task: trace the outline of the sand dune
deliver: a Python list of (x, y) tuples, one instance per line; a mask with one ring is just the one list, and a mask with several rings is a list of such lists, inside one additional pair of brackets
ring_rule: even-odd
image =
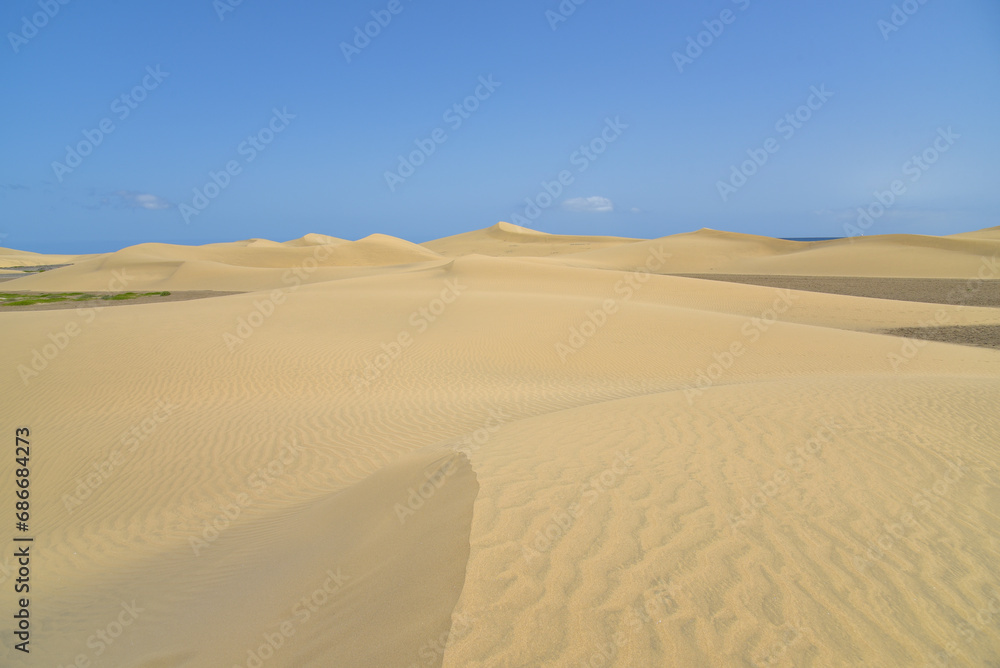
[(538, 257), (576, 253), (599, 248), (613, 247), (637, 241), (629, 238), (549, 234), (505, 222), (501, 222), (491, 227), (427, 242), (422, 245), (437, 253), (450, 257), (474, 254), (495, 256)]
[(54, 254), (48, 255), (0, 247), (0, 268), (15, 267), (26, 266), (26, 267), (43, 265), (60, 264), (64, 264), (79, 261), (93, 256), (85, 255), (66, 255)]
[[(472, 459), (482, 484), (474, 515), (469, 573), (491, 572), (492, 578), (467, 578), (458, 607), (480, 621), (447, 653), (445, 666), (548, 665), (685, 666), (738, 665), (922, 665), (937, 649), (951, 642), (969, 659), (996, 658), (1000, 644), (989, 630), (964, 642), (952, 620), (969, 619), (996, 589), (991, 574), (997, 516), (983, 506), (983, 492), (996, 487), (995, 436), (1000, 425), (990, 409), (1000, 398), (995, 380), (973, 382), (934, 378), (905, 384), (893, 380), (859, 377), (821, 381), (815, 379), (712, 388), (693, 412), (681, 393), (648, 394), (549, 415), (510, 425)], [(900, 533), (869, 554), (888, 527)], [(766, 401), (748, 402), (748, 392), (768, 396)], [(896, 529), (904, 512), (917, 519)], [(941, 494), (921, 492), (939, 481)], [(978, 420), (962, 425), (961, 414)], [(543, 619), (547, 633), (534, 632)]]
[[(6, 290), (49, 291), (95, 290), (107, 291), (140, 290), (205, 290), (238, 291), (285, 289), (293, 285), (364, 275), (370, 268), (397, 267), (430, 262), (446, 262), (444, 258), (416, 244), (386, 235), (374, 235), (352, 242), (316, 235), (309, 235), (288, 245), (260, 240), (200, 246), (183, 246), (155, 243), (140, 244), (65, 267), (6, 283)], [(329, 239), (329, 245), (318, 242)]]
[(642, 263), (654, 247), (671, 254), (665, 273), (771, 274), (779, 275), (964, 278), (975, 277), (985, 259), (1000, 256), (1000, 237), (931, 237), (915, 235), (886, 235), (813, 242), (798, 242), (710, 230), (696, 232), (576, 254), (564, 260), (579, 265), (631, 270)]
[(339, 243), (346, 243), (346, 240), (315, 233), (311, 233), (299, 238), (283, 242), (287, 246), (306, 246), (327, 245)]
[(1000, 226), (986, 228), (980, 230), (950, 235), (949, 238), (968, 239), (982, 239), (994, 241), (1000, 241)]
[(571, 265), (627, 270), (631, 271), (644, 264), (654, 248), (670, 255), (670, 259), (658, 273), (693, 273), (962, 278), (975, 276), (984, 259), (1000, 255), (1000, 235), (995, 228), (947, 237), (912, 235), (881, 235), (812, 242), (790, 241), (761, 236), (705, 229), (651, 240), (546, 234), (507, 223), (499, 223), (492, 227), (428, 242), (424, 246), (442, 255), (453, 257), (475, 254), (503, 257), (553, 257)]
[[(778, 273), (809, 264), (814, 275), (903, 275), (975, 277), (997, 248), (988, 238), (889, 237), (809, 244), (703, 230), (652, 241), (554, 236), (503, 225), (419, 246), (378, 234), (358, 241), (240, 242), (197, 247), (145, 244), (5, 284), (11, 289), (90, 289), (125, 271), (136, 286), (248, 290), (217, 298), (72, 311), (0, 312), (5, 424), (31, 427), (34, 524), (32, 661), (68, 666), (79, 657), (106, 666), (840, 666), (989, 665), (1000, 663), (1000, 586), (994, 565), (1000, 553), (1000, 415), (1000, 351), (882, 335), (877, 330), (946, 320), (951, 325), (1000, 325), (1000, 309), (874, 299), (669, 276), (696, 265), (704, 272), (758, 264)], [(280, 278), (319, 248), (328, 252), (305, 281), (284, 285)], [(8, 633), (0, 646), (0, 664), (17, 656)], [(15, 472), (4, 467), (0, 484), (11, 489)]]

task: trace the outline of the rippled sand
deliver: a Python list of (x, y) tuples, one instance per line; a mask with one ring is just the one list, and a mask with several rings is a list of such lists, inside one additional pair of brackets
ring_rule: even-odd
[[(3, 291), (215, 290), (240, 293), (191, 300), (75, 310), (0, 311), (3, 425), (32, 428), (32, 651), (28, 665), (173, 666), (841, 666), (1000, 665), (1000, 412), (1000, 350), (886, 336), (884, 329), (1000, 325), (1000, 310), (960, 300), (945, 304), (872, 298), (673, 276), (680, 273), (964, 279), (971, 295), (999, 277), (1000, 229), (942, 238), (896, 235), (804, 244), (707, 230), (655, 240), (555, 236), (504, 224), (421, 245), (377, 234), (355, 242), (315, 234), (284, 244), (259, 239), (197, 247), (144, 244), (107, 255), (63, 258), (74, 265), (4, 282)], [(6, 633), (0, 663), (25, 662)], [(9, 589), (14, 559), (0, 556), (0, 575)], [(13, 489), (14, 472), (0, 468), (0, 489)]]

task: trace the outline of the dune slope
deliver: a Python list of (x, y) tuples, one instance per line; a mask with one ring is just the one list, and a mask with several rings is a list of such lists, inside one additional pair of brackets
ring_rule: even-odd
[[(379, 236), (355, 242), (196, 247), (144, 245), (6, 285), (99, 283), (118, 270), (153, 284), (239, 285), (249, 292), (196, 300), (65, 311), (0, 312), (3, 424), (32, 431), (33, 662), (145, 667), (262, 666), (831, 666), (989, 665), (1000, 662), (1000, 586), (994, 565), (1000, 554), (1000, 416), (1000, 351), (887, 336), (878, 330), (919, 326), (943, 312), (954, 325), (1000, 325), (1000, 309), (873, 299), (635, 272), (651, 257), (756, 262), (794, 256), (795, 243), (700, 232), (678, 240), (672, 250), (629, 239), (590, 252), (502, 257), (431, 250)], [(976, 249), (885, 239), (883, 254), (932, 248), (945, 267), (910, 267), (930, 275), (959, 272)], [(332, 252), (310, 281), (282, 286), (280, 277), (316, 246)], [(0, 664), (19, 660), (8, 633), (0, 642)], [(3, 466), (0, 487), (12, 489), (16, 472)], [(8, 580), (12, 565), (0, 557), (0, 576)]]

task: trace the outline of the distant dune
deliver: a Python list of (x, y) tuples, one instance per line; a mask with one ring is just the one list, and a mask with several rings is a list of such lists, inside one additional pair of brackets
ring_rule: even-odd
[[(892, 328), (1000, 327), (1000, 308), (862, 297), (675, 276), (680, 273), (959, 279), (969, 295), (1000, 278), (1000, 228), (946, 237), (891, 235), (819, 242), (794, 242), (706, 229), (652, 240), (554, 235), (504, 224), (419, 245), (377, 233), (354, 242), (315, 234), (282, 243), (259, 239), (192, 247), (149, 242), (99, 256), (44, 256), (1, 250), (0, 257), (69, 266), (4, 282), (4, 291), (223, 290), (241, 293), (184, 301), (41, 312), (0, 306), (5, 424), (31, 429), (33, 627), (31, 665), (72, 665), (81, 655), (94, 666), (394, 667), (592, 666), (883, 666), (1000, 665), (996, 563), (1000, 555), (1000, 350), (879, 334)], [(21, 661), (6, 633), (0, 664)], [(0, 486), (13, 490), (16, 471), (7, 465)]]
[(948, 238), (958, 238), (981, 239), (991, 241), (1000, 241), (1000, 226), (988, 228), (980, 230), (952, 235)]
[(300, 238), (283, 242), (287, 246), (309, 246), (326, 245), (342, 243), (347, 243), (345, 240), (320, 234), (310, 233)]
[(960, 278), (974, 275), (983, 257), (996, 253), (1000, 240), (987, 237), (933, 237), (913, 235), (893, 235), (860, 237), (811, 242), (788, 241), (705, 229), (649, 241), (580, 253), (571, 259), (595, 266), (614, 268), (631, 268), (648, 253), (651, 247), (660, 247), (672, 254), (667, 273), (767, 274), (787, 275)]
[(453, 257), (475, 254), (494, 256), (539, 257), (576, 253), (599, 248), (612, 247), (637, 241), (637, 239), (613, 237), (559, 235), (548, 234), (508, 223), (501, 222), (491, 227), (423, 243), (425, 247), (444, 256)]
[(199, 290), (244, 291), (286, 288), (294, 284), (315, 282), (355, 276), (367, 269), (446, 261), (446, 259), (423, 247), (398, 238), (376, 234), (357, 241), (347, 241), (313, 234), (285, 244), (258, 239), (238, 242), (191, 246), (150, 243), (137, 245), (61, 268), (7, 282), (4, 289), (39, 291), (101, 290)]
[(63, 264), (81, 260), (92, 256), (82, 255), (46, 255), (30, 252), (0, 247), (0, 269), (9, 267), (32, 266), (55, 264)]

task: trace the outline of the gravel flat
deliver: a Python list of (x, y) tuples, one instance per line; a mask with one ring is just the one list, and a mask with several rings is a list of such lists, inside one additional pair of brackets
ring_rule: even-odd
[(914, 278), (800, 276), (713, 274), (675, 274), (686, 277), (834, 294), (917, 302), (975, 306), (1000, 307), (1000, 279), (985, 280)]

